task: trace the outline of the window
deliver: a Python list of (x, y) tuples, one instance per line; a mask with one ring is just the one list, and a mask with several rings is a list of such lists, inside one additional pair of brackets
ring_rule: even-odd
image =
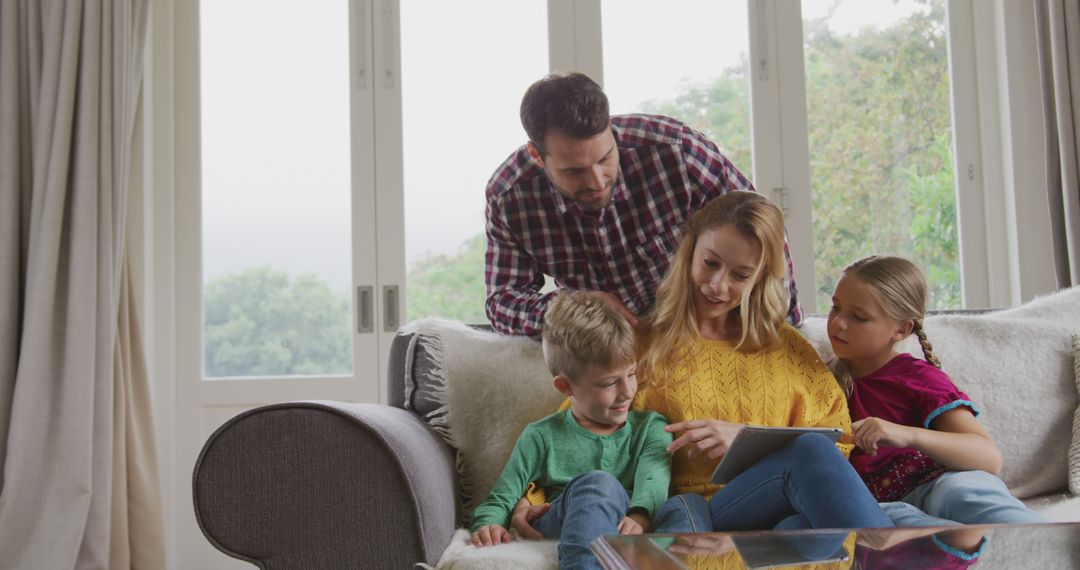
[(470, 323), (486, 323), (483, 269), (485, 245), (484, 192), (489, 177), (502, 162), (527, 139), (518, 119), (520, 99), (529, 85), (547, 72), (547, 8), (545, 0), (509, 2), (486, 0), (466, 3), (415, 1), (402, 3), (402, 126), (404, 146), (405, 253), (407, 272), (407, 320), (434, 315)]
[(922, 269), (929, 283), (931, 309), (958, 308), (961, 302), (958, 255), (956, 196), (953, 168), (948, 57), (944, 1), (847, 1), (803, 0), (803, 16), (810, 171), (813, 196), (814, 257), (818, 308), (826, 307), (843, 266), (870, 254), (895, 254), (911, 259)]
[(353, 369), (350, 180), (349, 26), (347, 4), (336, 2), (311, 4), (286, 1), (229, 0), (201, 3), (201, 89), (203, 360), (205, 377), (230, 377), (351, 374)]

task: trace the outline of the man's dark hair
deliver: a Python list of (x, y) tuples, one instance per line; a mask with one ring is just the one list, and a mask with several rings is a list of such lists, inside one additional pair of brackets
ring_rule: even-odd
[(521, 122), (533, 146), (543, 155), (548, 154), (543, 144), (546, 133), (552, 129), (568, 137), (579, 139), (593, 138), (609, 127), (610, 120), (608, 99), (598, 84), (586, 75), (576, 72), (564, 75), (551, 74), (533, 83), (527, 90), (522, 100), (520, 110)]

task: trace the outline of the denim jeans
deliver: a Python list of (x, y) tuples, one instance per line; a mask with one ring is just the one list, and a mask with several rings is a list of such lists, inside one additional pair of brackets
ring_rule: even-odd
[(602, 535), (618, 533), (618, 526), (628, 510), (630, 499), (626, 490), (614, 476), (604, 471), (592, 471), (572, 479), (560, 495), (550, 502), (551, 506), (546, 513), (533, 522), (533, 526), (547, 539), (559, 539), (558, 554), (561, 569), (600, 569), (600, 564), (590, 550), (590, 544)]
[(671, 498), (658, 510), (653, 522), (654, 532), (684, 532), (786, 529), (807, 528), (880, 528), (893, 526), (854, 470), (831, 441), (819, 434), (806, 434), (797, 438), (748, 469), (719, 491), (708, 501), (697, 495), (679, 495)]
[[(1045, 519), (1028, 509), (1022, 502), (1011, 495), (1001, 479), (987, 472), (976, 471), (952, 471), (944, 473), (932, 481), (919, 486), (902, 498), (900, 504), (886, 503), (881, 506), (897, 526), (930, 526), (944, 524), (953, 521), (964, 524), (1023, 523), (1043, 523)], [(915, 509), (903, 509), (902, 504), (912, 505)]]

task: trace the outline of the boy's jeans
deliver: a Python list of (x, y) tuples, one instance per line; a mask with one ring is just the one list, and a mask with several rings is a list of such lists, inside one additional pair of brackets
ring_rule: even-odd
[(930, 526), (948, 524), (952, 521), (964, 524), (1023, 523), (1044, 523), (1045, 519), (1028, 509), (1022, 502), (1011, 495), (1001, 479), (989, 473), (977, 471), (950, 471), (916, 488), (896, 503), (883, 503), (882, 507), (896, 526)]
[(707, 502), (699, 495), (691, 494), (672, 497), (658, 510), (653, 522), (654, 532), (693, 532), (814, 528), (880, 528), (893, 526), (852, 467), (830, 440), (818, 434), (807, 434), (799, 437), (751, 467), (718, 492)]
[(626, 490), (614, 476), (604, 471), (593, 471), (573, 478), (560, 495), (550, 502), (551, 506), (547, 512), (531, 524), (547, 539), (559, 539), (558, 554), (561, 569), (601, 569), (600, 565), (588, 546), (602, 535), (618, 533), (618, 525), (626, 515), (630, 500)]

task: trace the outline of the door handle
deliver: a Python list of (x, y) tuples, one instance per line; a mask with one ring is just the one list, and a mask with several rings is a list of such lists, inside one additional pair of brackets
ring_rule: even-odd
[(373, 332), (372, 306), (373, 286), (359, 286), (357, 289), (357, 311), (358, 309), (357, 330), (358, 333), (369, 333)]
[(388, 285), (383, 287), (384, 303), (384, 332), (396, 332), (400, 325), (400, 318), (398, 307), (398, 285)]

